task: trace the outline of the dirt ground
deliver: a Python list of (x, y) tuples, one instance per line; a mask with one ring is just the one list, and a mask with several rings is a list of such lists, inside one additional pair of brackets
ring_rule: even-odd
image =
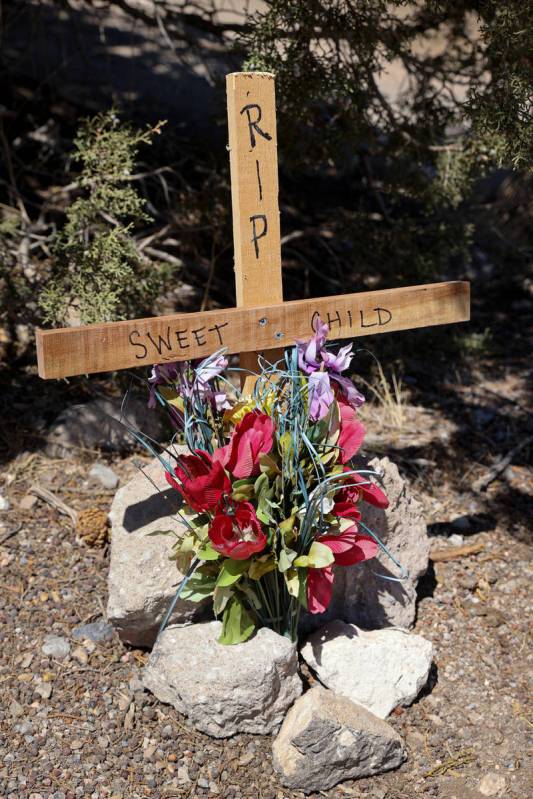
[[(497, 362), (475, 379), (443, 383), (437, 396), (414, 386), (405, 395), (403, 412), (375, 401), (365, 411), (371, 449), (389, 453), (425, 506), (435, 560), (421, 583), (416, 631), (433, 641), (436, 654), (429, 685), (412, 707), (398, 710), (389, 720), (406, 740), (409, 760), (396, 772), (338, 786), (320, 796), (404, 799), (419, 795), (463, 799), (486, 796), (525, 798), (533, 794), (532, 774), (528, 771), (527, 736), (533, 725), (527, 680), (529, 579), (531, 570), (529, 538), (533, 470), (526, 459), (532, 445), (519, 446), (531, 432), (524, 361), (509, 368)], [(118, 639), (85, 647), (71, 637), (76, 625), (101, 619), (105, 610), (108, 549), (93, 549), (77, 541), (70, 519), (44, 501), (30, 499), (29, 490), (39, 484), (76, 510), (93, 506), (108, 510), (114, 491), (96, 488), (87, 476), (93, 462), (106, 459), (99, 453), (74, 451), (69, 459), (50, 459), (35, 445), (5, 462), (0, 491), (11, 507), (0, 513), (1, 648), (0, 653), (0, 794), (11, 799), (40, 799), (171, 797), (260, 797), (264, 799), (304, 796), (283, 789), (271, 767), (271, 740), (267, 737), (238, 736), (221, 742), (190, 729), (187, 720), (143, 691), (138, 678), (147, 653), (123, 646)], [(50, 631), (71, 640), (70, 655), (61, 661), (44, 655), (41, 646)], [(140, 455), (106, 458), (122, 481), (133, 475)], [(479, 486), (508, 451), (511, 463), (483, 491)], [(453, 560), (439, 560), (439, 551), (453, 548)]]

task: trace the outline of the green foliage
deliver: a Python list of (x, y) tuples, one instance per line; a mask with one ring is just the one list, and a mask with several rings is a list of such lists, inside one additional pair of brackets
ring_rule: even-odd
[[(407, 5), (403, 0), (367, 0), (355, 3), (348, 0), (268, 0), (265, 11), (255, 15), (249, 31), (240, 38), (248, 54), (247, 68), (273, 71), (276, 75), (281, 148), (280, 155), (289, 174), (307, 175), (311, 172), (337, 172), (352, 189), (351, 200), (338, 210), (331, 222), (337, 241), (341, 236), (352, 251), (349, 257), (356, 272), (385, 276), (387, 281), (439, 277), (454, 263), (468, 264), (473, 230), (464, 206), (475, 180), (496, 164), (528, 169), (533, 164), (533, 126), (531, 122), (532, 62), (526, 51), (532, 32), (530, 7), (520, 0), (472, 2), (425, 2)], [(388, 95), (380, 77), (389, 70), (396, 71), (396, 85), (403, 74), (404, 90), (396, 99)]]
[(57, 236), (53, 246), (54, 257), (50, 281), (41, 294), (40, 303), (46, 322), (57, 324), (72, 322), (87, 323), (116, 320), (148, 308), (160, 289), (163, 271), (141, 255), (132, 236), (133, 227), (151, 220), (145, 211), (145, 202), (133, 184), (135, 162), (139, 146), (151, 143), (154, 135), (160, 132), (161, 124), (144, 131), (136, 130), (128, 124), (120, 123), (115, 112), (111, 110), (84, 121), (74, 142), (75, 149), (74, 160), (82, 166), (78, 182), (82, 194), (68, 209), (66, 223)]
[(1, 208), (0, 225), (0, 306), (2, 317), (7, 316), (9, 307), (15, 296), (27, 299), (29, 288), (17, 267), (17, 260), (15, 254), (18, 243), (17, 241), (19, 230), (19, 218), (16, 210), (5, 206)]
[(510, 165), (515, 169), (531, 169), (533, 162), (533, 62), (531, 56), (533, 37), (533, 14), (529, 3), (515, 0), (503, 3), (486, 0), (480, 4), (481, 28), (485, 45), (485, 65), (491, 76), (487, 86), (480, 84), (472, 86), (469, 97), (468, 112), (472, 119), (474, 132), (477, 138), (491, 145), (493, 159), (500, 165)]
[(18, 347), (15, 343), (17, 339), (17, 329), (25, 328), (28, 321), (30, 321), (33, 308), (33, 300), (32, 283), (25, 273), (25, 267), (29, 273), (29, 262), (27, 244), (19, 211), (6, 205), (0, 205), (0, 361), (9, 353), (9, 357), (22, 351), (24, 347)]
[(459, 338), (457, 342), (464, 354), (469, 355), (486, 355), (490, 350), (492, 343), (492, 333), (489, 328), (485, 328), (482, 332), (466, 332), (461, 336)]
[(250, 615), (238, 597), (233, 596), (227, 605), (223, 615), (222, 624), (222, 631), (218, 641), (219, 643), (229, 645), (240, 643), (248, 639), (254, 631), (255, 625)]

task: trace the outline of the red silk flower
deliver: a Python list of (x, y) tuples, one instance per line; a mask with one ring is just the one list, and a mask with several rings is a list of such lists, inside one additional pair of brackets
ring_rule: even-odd
[[(378, 508), (385, 509), (389, 507), (389, 501), (382, 489), (370, 481), (369, 476), (357, 473), (353, 473), (346, 476), (349, 485), (341, 489), (334, 497), (335, 501), (334, 512), (337, 515), (356, 519), (347, 513), (343, 513), (336, 510), (338, 505), (341, 508), (356, 504), (361, 499)], [(350, 469), (345, 467), (345, 472), (350, 472)], [(354, 483), (358, 485), (350, 485)]]
[(338, 443), (339, 449), (339, 462), (343, 464), (347, 463), (357, 452), (361, 446), (366, 432), (364, 426), (356, 419), (356, 411), (351, 405), (339, 400), (340, 414), (340, 433)]
[(268, 453), (273, 447), (274, 424), (271, 418), (265, 414), (254, 412), (248, 412), (234, 430), (229, 444), (222, 448), (215, 451), (214, 455), (215, 459), (220, 461), (234, 477), (240, 479), (258, 475), (260, 471), (259, 456), (263, 453)]
[(256, 515), (255, 510), (251, 503), (245, 502), (239, 502), (229, 506), (223, 510), (218, 510), (209, 528), (208, 534), (213, 548), (226, 557), (237, 560), (246, 560), (252, 555), (263, 550), (267, 542), (266, 536)]
[(354, 503), (354, 501), (344, 496), (342, 491), (336, 494), (335, 498), (334, 506), (332, 511), (334, 515), (342, 518), (346, 518), (356, 522), (360, 520), (362, 515)]
[[(373, 538), (358, 533), (358, 529), (356, 525), (347, 531), (338, 535), (332, 534), (326, 534), (319, 537), (317, 541), (329, 547), (333, 553), (336, 565), (347, 566), (373, 558), (377, 552), (378, 546)], [(332, 565), (320, 569), (310, 568), (307, 575), (307, 603), (309, 612), (314, 614), (324, 612), (328, 607), (332, 597), (334, 576)]]
[(166, 478), (170, 485), (177, 489), (183, 497), (185, 502), (198, 513), (215, 508), (223, 496), (231, 492), (231, 482), (222, 465), (214, 461), (208, 453), (200, 450), (196, 450), (196, 455), (183, 455), (179, 457), (173, 473), (166, 472)]

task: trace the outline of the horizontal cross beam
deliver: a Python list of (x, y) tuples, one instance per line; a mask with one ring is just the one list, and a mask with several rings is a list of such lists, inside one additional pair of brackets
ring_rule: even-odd
[(51, 330), (37, 330), (38, 375), (46, 379), (117, 370), (144, 365), (206, 357), (223, 346), (231, 353), (250, 350), (257, 351), (292, 345), (297, 338), (305, 338), (312, 335), (317, 316), (329, 324), (331, 339), (341, 339), (443, 324), (466, 321), (470, 318), (469, 283), (458, 281), (286, 302), (258, 307), (225, 309)]

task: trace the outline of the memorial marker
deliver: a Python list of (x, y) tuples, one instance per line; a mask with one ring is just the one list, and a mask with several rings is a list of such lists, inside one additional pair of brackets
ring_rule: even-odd
[(470, 318), (469, 282), (455, 281), (297, 301), (283, 302), (278, 194), (277, 143), (273, 75), (266, 73), (233, 73), (227, 76), (228, 120), (231, 174), (237, 308), (180, 314), (51, 330), (38, 330), (36, 335), (39, 376), (46, 379), (123, 369), (142, 365), (204, 357), (223, 346), (231, 353), (240, 353), (241, 366), (254, 371), (259, 353), (266, 353), (270, 360), (276, 359), (282, 347), (293, 345), (295, 338), (308, 338), (318, 315), (330, 325), (332, 340), (465, 321)]

